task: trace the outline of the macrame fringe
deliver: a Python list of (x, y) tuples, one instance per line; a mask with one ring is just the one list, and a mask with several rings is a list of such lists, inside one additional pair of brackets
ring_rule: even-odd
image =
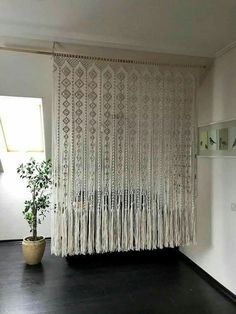
[[(53, 240), (51, 245), (53, 254), (63, 256), (79, 254), (90, 254), (120, 251), (153, 249), (167, 247), (173, 247), (181, 245), (195, 244), (195, 225), (192, 212), (174, 211), (151, 211), (150, 209), (134, 212), (132, 206), (123, 212), (123, 219), (120, 211), (116, 210), (116, 215), (111, 211), (109, 212), (106, 207), (95, 213), (91, 205), (87, 210), (85, 206), (81, 207), (81, 203), (77, 203), (73, 211), (73, 215), (69, 215), (65, 212), (53, 216), (54, 235)], [(73, 228), (74, 224), (78, 228)], [(190, 228), (192, 236), (190, 238)], [(124, 226), (122, 230), (120, 226)]]

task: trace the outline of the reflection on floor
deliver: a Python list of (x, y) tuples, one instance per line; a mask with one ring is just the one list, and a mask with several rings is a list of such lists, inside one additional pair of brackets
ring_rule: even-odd
[(19, 242), (5, 242), (0, 244), (0, 313), (20, 313), (25, 314), (46, 313), (113, 314), (133, 314), (155, 314), (231, 314), (236, 313), (236, 306), (207, 283), (190, 266), (171, 250), (140, 253), (139, 252), (118, 254), (84, 256), (73, 258), (68, 260), (50, 255), (49, 243), (47, 243), (47, 250), (42, 264), (34, 267), (24, 265), (21, 253), (21, 247)]

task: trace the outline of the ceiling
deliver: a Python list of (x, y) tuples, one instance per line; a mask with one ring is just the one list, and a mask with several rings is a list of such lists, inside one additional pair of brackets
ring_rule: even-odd
[(236, 0), (19, 0), (0, 0), (0, 36), (6, 38), (18, 38), (57, 41), (68, 43), (92, 44), (103, 46), (125, 48), (176, 54), (211, 57), (218, 51), (236, 40)]

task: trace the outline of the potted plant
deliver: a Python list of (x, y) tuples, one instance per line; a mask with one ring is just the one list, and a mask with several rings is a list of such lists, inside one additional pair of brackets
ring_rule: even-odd
[(27, 187), (30, 191), (31, 195), (31, 199), (24, 201), (25, 206), (23, 212), (24, 217), (27, 221), (30, 227), (30, 231), (33, 234), (23, 239), (22, 245), (22, 249), (25, 260), (27, 264), (31, 265), (35, 265), (40, 263), (42, 259), (44, 252), (46, 244), (45, 237), (37, 235), (37, 227), (42, 221), (45, 217), (49, 209), (50, 203), (50, 196), (49, 189), (51, 185), (51, 169), (52, 165), (50, 160), (40, 162), (36, 162), (32, 157), (29, 162), (25, 164), (21, 164), (17, 169), (17, 173), (21, 176), (19, 177), (27, 181)]

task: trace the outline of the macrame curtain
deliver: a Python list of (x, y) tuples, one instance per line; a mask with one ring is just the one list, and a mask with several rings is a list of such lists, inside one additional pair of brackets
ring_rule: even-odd
[(118, 251), (151, 249), (184, 245), (194, 242), (195, 234), (195, 120), (194, 106), (197, 70), (185, 67), (174, 67), (117, 62), (56, 55), (54, 59), (53, 165), (54, 186), (53, 191), (52, 253), (59, 255), (87, 254)]

